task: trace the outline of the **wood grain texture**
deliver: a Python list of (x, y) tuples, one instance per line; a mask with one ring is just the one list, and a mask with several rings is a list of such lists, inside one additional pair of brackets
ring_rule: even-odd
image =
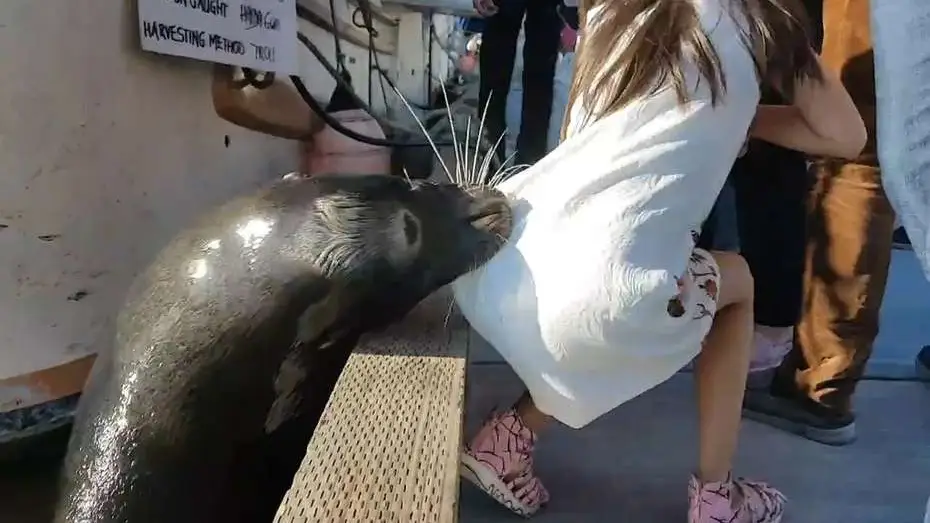
[(458, 464), (462, 435), (468, 331), (459, 315), (445, 321), (451, 298), (445, 293), (438, 293), (420, 305), (401, 324), (363, 341), (348, 362), (313, 437), (304, 460), (274, 520), (278, 523), (453, 523), (458, 519)]

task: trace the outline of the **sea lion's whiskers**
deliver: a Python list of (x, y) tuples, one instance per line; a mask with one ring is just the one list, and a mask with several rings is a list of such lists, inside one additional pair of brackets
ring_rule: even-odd
[(452, 312), (454, 308), (455, 301), (453, 296), (450, 300), (449, 306), (446, 313), (444, 317), (443, 326), (444, 329), (448, 327), (449, 320), (451, 319)]
[(523, 169), (530, 167), (530, 164), (515, 164), (517, 165), (512, 165), (504, 169), (500, 169), (491, 179), (489, 183), (489, 187), (496, 187), (500, 183), (507, 179), (511, 175)]
[[(490, 164), (500, 145), (506, 134), (505, 130), (498, 138), (494, 145), (488, 153), (486, 153), (482, 161), (480, 169), (480, 176), (483, 183), (487, 183), (487, 174), (490, 168)], [(514, 156), (515, 152), (503, 162), (502, 166), (506, 165), (509, 160)]]
[[(495, 94), (491, 92), (486, 101), (485, 106), (482, 111), (479, 125), (477, 143), (480, 143), (480, 141), (483, 136), (486, 118), (491, 98)], [(472, 171), (474, 171), (474, 176), (477, 178), (482, 177), (477, 173), (478, 165), (479, 148), (476, 144), (475, 154), (472, 166)], [(497, 144), (491, 149), (492, 152), (496, 151)]]
[(413, 185), (412, 179), (411, 179), (407, 170), (407, 169), (406, 165), (403, 169), (403, 173), (406, 180), (409, 186), (412, 188), (414, 184)]
[[(474, 168), (473, 163), (469, 161), (468, 149), (466, 151), (466, 155), (464, 163), (464, 171), (467, 183), (471, 186), (475, 184), (473, 173)], [(471, 116), (469, 116), (466, 123), (466, 139), (470, 139)], [(475, 149), (478, 150), (480, 146), (480, 137), (476, 133), (475, 140)]]
[(516, 151), (508, 157), (506, 161), (490, 178), (489, 185), (492, 187), (499, 183), (509, 175), (529, 165), (525, 164), (506, 165), (512, 161), (516, 154)]
[(455, 183), (454, 179), (442, 157), (434, 141), (427, 131), (423, 123), (417, 116), (411, 105), (397, 88), (392, 83), (391, 87), (415, 121), (428, 142), (440, 164), (450, 181), (450, 182)]
[[(471, 122), (471, 118), (469, 115), (466, 122), (466, 133), (464, 146), (463, 159), (463, 170), (466, 174), (470, 172), (469, 167), (469, 157), (468, 153), (469, 149), (470, 134)], [(478, 146), (478, 137), (476, 137), (476, 149)]]
[(461, 167), (461, 155), (458, 142), (455, 121), (453, 117), (447, 91), (445, 87), (445, 83), (441, 81), (440, 88), (444, 99), (447, 117), (450, 127), (453, 144), (453, 149), (455, 157), (455, 180), (452, 182), (460, 186), (462, 185)]

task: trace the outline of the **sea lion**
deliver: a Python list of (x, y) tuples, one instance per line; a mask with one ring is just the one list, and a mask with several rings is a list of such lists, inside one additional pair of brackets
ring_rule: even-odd
[(288, 177), (256, 194), (230, 202), (178, 235), (134, 283), (118, 319), (115, 348), (97, 362), (78, 409), (64, 469), (63, 488), (55, 519), (57, 523), (270, 523), (298, 467), (314, 429), (346, 360), (362, 333), (385, 326), (407, 314), (423, 298), (490, 258), (509, 234), (513, 221), (508, 201), (497, 190), (427, 183), (383, 175)]

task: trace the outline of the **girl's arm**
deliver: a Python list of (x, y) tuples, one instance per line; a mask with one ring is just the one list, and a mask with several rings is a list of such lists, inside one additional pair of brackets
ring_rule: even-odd
[(823, 73), (823, 81), (811, 80), (798, 80), (795, 89), (794, 104), (789, 106), (779, 105), (760, 105), (750, 131), (750, 136), (787, 148), (818, 156), (829, 156), (850, 159), (855, 159), (866, 145), (867, 132), (862, 119), (849, 94), (836, 74), (823, 66), (818, 56), (817, 61)]

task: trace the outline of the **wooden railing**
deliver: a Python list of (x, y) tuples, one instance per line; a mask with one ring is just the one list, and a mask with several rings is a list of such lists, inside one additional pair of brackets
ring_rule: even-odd
[(351, 357), (338, 382), (310, 444), (303, 462), (278, 512), (275, 523), (453, 523), (458, 520), (459, 456), (462, 438), (469, 328), (458, 314), (447, 317), (451, 298), (445, 290), (427, 299), (402, 322), (387, 331), (364, 340)]

